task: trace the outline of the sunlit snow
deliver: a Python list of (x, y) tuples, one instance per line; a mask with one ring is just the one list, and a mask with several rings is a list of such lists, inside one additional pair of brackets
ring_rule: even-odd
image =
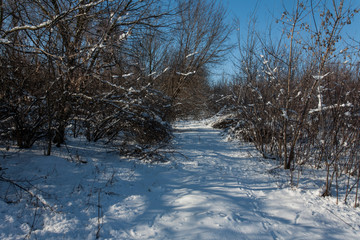
[(186, 121), (176, 123), (172, 147), (164, 152), (169, 158), (169, 162), (149, 164), (135, 159), (121, 158), (115, 150), (100, 143), (89, 143), (84, 139), (67, 138), (67, 147), (54, 149), (54, 154), (49, 157), (43, 155), (43, 146), (38, 146), (37, 150), (0, 149), (3, 157), (1, 166), (6, 170), (1, 177), (14, 179), (28, 187), (54, 210), (42, 206), (39, 202), (5, 182), (0, 181), (0, 220), (0, 239), (51, 239), (93, 239), (97, 236), (101, 239), (241, 239), (358, 239), (360, 234), (360, 211), (347, 205), (336, 205), (333, 198), (320, 198), (318, 188), (311, 184), (292, 189), (288, 183), (287, 171), (282, 171), (272, 160), (263, 160), (252, 145), (238, 142), (230, 142), (217, 130), (212, 129), (205, 121), (197, 122)]

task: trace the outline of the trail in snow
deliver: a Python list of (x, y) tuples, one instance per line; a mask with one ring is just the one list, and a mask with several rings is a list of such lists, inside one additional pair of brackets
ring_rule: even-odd
[(357, 237), (357, 233), (347, 225), (330, 215), (323, 206), (317, 206), (307, 202), (307, 197), (311, 199), (318, 196), (307, 195), (287, 189), (279, 189), (280, 182), (266, 172), (273, 167), (260, 160), (254, 148), (248, 145), (242, 145), (225, 141), (220, 135), (219, 131), (213, 129), (200, 122), (190, 125), (186, 123), (178, 125), (176, 137), (178, 146), (187, 158), (177, 162), (181, 165), (181, 174), (172, 176), (176, 183), (175, 190), (164, 196), (173, 207), (174, 211), (164, 214), (166, 221), (156, 220), (166, 227), (166, 222), (176, 226), (178, 230), (174, 236), (178, 239), (328, 239), (339, 239)]
[[(286, 187), (286, 179), (269, 173), (275, 166), (261, 159), (251, 145), (225, 141), (220, 131), (212, 129), (203, 122), (180, 122), (175, 126), (174, 151), (170, 163), (148, 164), (122, 159), (112, 153), (108, 153), (99, 146), (69, 144), (69, 150), (79, 155), (88, 162), (85, 166), (64, 161), (66, 154), (59, 154), (50, 158), (31, 152), (5, 159), (3, 166), (9, 168), (8, 173), (20, 180), (32, 177), (34, 185), (45, 192), (39, 192), (46, 202), (57, 208), (58, 212), (38, 211), (36, 216), (28, 201), (22, 200), (16, 204), (6, 204), (0, 200), (0, 218), (5, 220), (0, 224), (0, 239), (23, 239), (33, 226), (31, 239), (94, 239), (98, 231), (100, 239), (287, 239), (359, 239), (360, 227), (360, 212), (347, 206), (335, 205), (327, 199), (320, 198), (312, 191), (292, 190)], [(0, 184), (0, 193), (6, 191), (4, 184)], [(38, 174), (35, 180), (33, 173)]]

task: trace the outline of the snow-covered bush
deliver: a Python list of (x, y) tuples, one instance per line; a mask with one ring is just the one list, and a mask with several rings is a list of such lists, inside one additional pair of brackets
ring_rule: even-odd
[[(33, 62), (24, 55), (18, 54), (13, 54), (9, 51), (3, 49), (3, 54), (0, 58), (0, 86), (0, 113), (1, 111), (0, 121), (1, 141), (15, 141), (18, 146), (22, 148), (30, 148), (37, 140), (42, 139), (47, 135), (48, 125), (48, 118), (46, 92), (44, 90), (48, 85), (44, 76), (44, 70), (39, 63)], [(22, 61), (16, 58), (22, 56)]]
[(51, 147), (53, 142), (59, 146), (65, 142), (67, 129), (70, 125), (75, 137), (82, 132), (90, 141), (119, 139), (142, 144), (154, 144), (169, 139), (170, 131), (168, 121), (170, 102), (166, 96), (152, 87), (146, 76), (146, 72), (135, 59), (133, 42), (142, 37), (142, 28), (156, 29), (164, 12), (161, 8), (161, 1), (154, 2), (150, 0), (142, 1), (54, 1), (46, 4), (41, 1), (28, 1), (24, 3), (17, 1), (4, 1), (0, 11), (7, 16), (6, 22), (1, 19), (0, 40), (0, 68), (1, 74), (0, 105), (0, 131), (2, 142), (16, 140), (19, 147), (31, 147), (36, 140), (44, 140), (48, 145), (47, 155), (51, 153)]
[(170, 110), (170, 99), (160, 92), (153, 89), (148, 85), (136, 90), (132, 87), (128, 89), (118, 86), (112, 89), (111, 93), (98, 93), (92, 96), (81, 94), (76, 94), (77, 101), (83, 106), (87, 106), (83, 109), (79, 108), (75, 116), (79, 130), (85, 134), (86, 138), (90, 141), (96, 141), (103, 138), (109, 142), (120, 141), (123, 146), (124, 143), (141, 144), (154, 144), (168, 140), (171, 134), (171, 128), (167, 120)]
[[(339, 187), (347, 190), (343, 199), (346, 203), (348, 193), (358, 188), (360, 176), (359, 151), (359, 113), (360, 109), (359, 100), (358, 68), (343, 59), (351, 58), (349, 54), (345, 54), (348, 47), (338, 53), (334, 51), (339, 44), (342, 29), (346, 25), (351, 23), (351, 19), (359, 10), (349, 5), (346, 11), (343, 2), (322, 9), (319, 18), (322, 23), (320, 27), (312, 26), (301, 17), (309, 13), (305, 4), (298, 0), (298, 5), (290, 12), (285, 11), (282, 17), (276, 21), (283, 24), (283, 30), (288, 38), (280, 39), (275, 45), (272, 39), (260, 39), (251, 25), (245, 42), (239, 39), (240, 58), (239, 63), (239, 71), (233, 82), (227, 86), (232, 94), (226, 99), (232, 99), (232, 103), (237, 106), (233, 112), (234, 118), (230, 121), (226, 118), (214, 126), (226, 127), (234, 134), (245, 140), (251, 140), (263, 156), (275, 159), (286, 169), (290, 169), (291, 182), (296, 185), (295, 172), (300, 173), (303, 165), (326, 170), (322, 195), (326, 196), (338, 194)], [(303, 43), (302, 40), (307, 37), (315, 41)], [(301, 38), (296, 34), (302, 32)]]

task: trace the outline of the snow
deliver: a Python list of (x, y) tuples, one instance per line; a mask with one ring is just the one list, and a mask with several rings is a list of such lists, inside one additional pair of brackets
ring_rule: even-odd
[(132, 76), (134, 73), (126, 73), (128, 74), (123, 74), (122, 77), (125, 78)]
[(129, 30), (128, 32), (124, 33), (122, 33), (119, 37), (119, 41), (122, 41), (126, 39), (130, 34)]
[(184, 76), (192, 75), (196, 73), (196, 71), (194, 71), (186, 73), (176, 72), (176, 74)]
[[(45, 21), (37, 25), (26, 25), (13, 27), (13, 28), (7, 31), (7, 33), (10, 33), (15, 31), (24, 30), (37, 30), (48, 26), (52, 24), (54, 20), (50, 19), (50, 20)], [(58, 18), (58, 16), (55, 16), (54, 19)]]
[(157, 72), (155, 71), (149, 74), (148, 73), (148, 77), (155, 75)]
[(198, 52), (194, 52), (189, 54), (184, 58), (188, 58), (193, 56), (197, 54), (198, 54)]
[(10, 44), (11, 43), (8, 39), (4, 38), (0, 38), (0, 44)]
[(19, 150), (13, 147), (8, 151), (1, 149), (3, 157), (1, 165), (5, 170), (1, 177), (16, 180), (20, 184), (29, 188), (55, 210), (42, 206), (36, 207), (39, 203), (6, 182), (0, 181), (0, 235), (0, 239), (24, 239), (31, 230), (30, 239), (93, 239), (97, 236), (101, 239), (293, 239), (359, 239), (360, 229), (360, 211), (344, 204), (335, 205), (335, 199), (319, 197), (319, 189), (305, 183), (295, 190), (288, 185), (288, 176), (270, 160), (262, 159), (252, 145), (234, 141), (230, 142), (222, 135), (221, 131), (213, 129), (203, 121), (187, 121), (176, 123), (172, 149), (167, 150), (170, 161), (163, 163), (148, 164), (134, 159), (121, 158), (115, 150), (100, 143), (89, 143), (82, 139), (68, 139), (67, 148), (54, 148), (53, 156), (43, 156), (44, 145), (31, 150)]
[(322, 80), (323, 79), (331, 73), (329, 72), (325, 73), (327, 74), (319, 75), (313, 75), (312, 77), (316, 80)]
[(310, 114), (325, 110), (327, 110), (337, 108), (349, 108), (353, 107), (353, 104), (349, 102), (345, 103), (347, 104), (335, 104), (330, 106), (322, 107), (319, 108), (319, 105), (318, 108), (314, 109), (310, 109), (309, 112)]

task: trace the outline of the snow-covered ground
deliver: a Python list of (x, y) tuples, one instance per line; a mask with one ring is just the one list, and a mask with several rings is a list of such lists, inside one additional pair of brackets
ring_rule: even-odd
[(119, 157), (117, 153), (98, 144), (69, 139), (69, 146), (55, 149), (53, 156), (47, 157), (43, 155), (43, 150), (29, 150), (18, 153), (13, 148), (8, 151), (1, 149), (1, 167), (6, 169), (1, 178), (15, 180), (20, 186), (28, 188), (35, 197), (4, 181), (0, 181), (0, 239), (87, 239), (178, 239), (360, 239), (360, 210), (342, 204), (336, 205), (334, 199), (319, 197), (318, 189), (292, 189), (287, 186), (288, 177), (276, 171), (274, 163), (261, 159), (252, 146), (244, 143), (226, 141), (220, 131), (212, 129), (203, 122), (179, 122), (175, 127), (175, 137), (173, 141), (173, 149), (168, 154), (171, 160), (165, 163), (148, 164)]

